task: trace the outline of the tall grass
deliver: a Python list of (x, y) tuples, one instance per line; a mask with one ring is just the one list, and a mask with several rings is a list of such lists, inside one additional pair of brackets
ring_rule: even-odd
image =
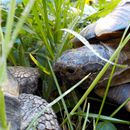
[[(43, 97), (49, 98), (54, 89), (59, 92), (59, 97), (57, 98), (48, 105), (46, 109), (51, 106), (55, 105), (58, 101), (62, 100), (61, 104), (62, 104), (63, 108), (61, 108), (66, 113), (62, 116), (66, 115), (69, 122), (63, 126), (71, 130), (77, 128), (71, 121), (71, 115), (77, 115), (80, 122), (81, 116), (84, 118), (83, 128), (81, 126), (76, 129), (81, 129), (85, 129), (88, 122), (88, 118), (97, 118), (97, 120), (101, 119), (106, 120), (129, 124), (129, 122), (101, 115), (102, 109), (99, 114), (100, 115), (88, 113), (91, 107), (85, 103), (84, 104), (83, 113), (79, 113), (83, 110), (79, 108), (80, 106), (88, 96), (107, 69), (117, 56), (130, 38), (129, 36), (122, 40), (114, 54), (106, 64), (93, 82), (88, 89), (81, 98), (77, 97), (79, 101), (75, 106), (69, 114), (68, 106), (65, 99), (63, 97), (65, 96), (75, 89), (81, 82), (78, 83), (63, 94), (60, 89), (61, 86), (59, 85), (54, 73), (52, 67), (51, 67), (57, 59), (62, 53), (64, 51), (72, 47), (72, 45), (69, 41), (73, 36), (65, 32), (60, 29), (66, 28), (72, 30), (81, 30), (80, 28), (76, 28), (80, 26), (80, 21), (83, 14), (84, 0), (78, 0), (75, 2), (71, 2), (70, 0), (30, 0), (27, 5), (28, 0), (23, 0), (23, 3), (17, 7), (17, 11), (15, 13), (15, 2), (16, 1), (12, 0), (10, 6), (10, 11), (4, 11), (8, 17), (6, 23), (6, 31), (4, 35), (3, 31), (1, 26), (0, 29), (1, 40), (0, 75), (0, 85), (4, 82), (7, 77), (6, 68), (6, 61), (8, 56), (9, 65), (15, 65), (34, 66), (34, 62), (44, 73), (42, 78), (44, 79), (43, 85), (47, 86), (43, 92)], [(86, 19), (85, 24), (87, 20), (93, 21), (107, 14), (117, 5), (120, 0), (114, 0), (110, 3), (108, 3), (104, 0), (99, 0), (99, 4), (96, 4), (96, 8), (100, 10), (96, 13)], [(1, 117), (3, 117), (1, 121), (3, 125), (1, 126), (6, 129), (7, 128), (6, 124), (6, 118), (4, 108), (4, 99), (1, 95), (1, 102), (0, 102), (3, 106), (0, 111)], [(34, 119), (30, 125), (28, 129), (30, 129), (32, 124), (35, 122), (39, 115), (46, 110), (42, 110)], [(70, 9), (71, 6), (81, 10), (81, 11), (74, 12)], [(111, 116), (115, 115), (122, 107), (121, 105)], [(67, 120), (63, 118), (63, 125)], [(88, 108), (86, 114), (84, 111), (87, 107)], [(29, 12), (32, 6), (32, 10), (29, 14)], [(73, 101), (75, 100), (75, 97), (72, 97)], [(70, 103), (71, 108), (74, 106)], [(35, 7), (33, 7), (34, 2), (35, 1)], [(23, 12), (21, 17), (20, 17), (21, 12)], [(82, 124), (81, 122), (76, 123), (78, 124)], [(58, 108), (57, 112), (61, 110)], [(80, 110), (75, 112), (78, 108)], [(83, 82), (86, 77), (82, 80)], [(126, 101), (123, 105), (127, 102)]]
[[(31, 40), (38, 41), (42, 43), (42, 45), (35, 45), (37, 46), (39, 50), (36, 49), (30, 52), (38, 57), (39, 56), (41, 47), (46, 51), (42, 52), (44, 56), (44, 59), (48, 58), (52, 61), (51, 62), (56, 60), (56, 59), (62, 52), (64, 50), (71, 46), (72, 45), (68, 45), (64, 44), (67, 43), (69, 38), (68, 37), (65, 33), (60, 31), (61, 28), (68, 27), (72, 29), (74, 28), (78, 20), (79, 16), (72, 13), (70, 14), (71, 16), (72, 17), (68, 16), (69, 12), (70, 5), (70, 1), (57, 0), (51, 1), (39, 0), (35, 2), (35, 6), (32, 10), (32, 12), (28, 15), (30, 10), (34, 3), (34, 0), (32, 1), (30, 0), (29, 3), (25, 0), (23, 2), (23, 6), (20, 6), (16, 8), (16, 1), (14, 0), (11, 1), (8, 11), (3, 9), (6, 14), (5, 16), (1, 16), (3, 17), (7, 16), (7, 20), (4, 19), (5, 23), (5, 30), (4, 32), (2, 31), (4, 23), (0, 29), (1, 33), (1, 46), (0, 77), (0, 81), (1, 87), (4, 86), (4, 82), (7, 82), (6, 61), (9, 53), (9, 57), (8, 60), (10, 64), (19, 65), (23, 65), (21, 64), (27, 65), (26, 58), (24, 59), (25, 56), (24, 53), (28, 55), (30, 51), (26, 50), (29, 49), (31, 44), (30, 45)], [(7, 124), (6, 121), (6, 117), (4, 109), (4, 105), (2, 105), (1, 112), (1, 117), (4, 117), (1, 119), (2, 125), (2, 127), (6, 127), (5, 124)], [(27, 32), (28, 32), (35, 35), (34, 37), (29, 35), (25, 39), (31, 38), (29, 40), (24, 41), (24, 37), (26, 33)], [(46, 60), (44, 60), (45, 62), (44, 64), (47, 69), (48, 64)], [(28, 16), (29, 16), (27, 20), (26, 24), (22, 25), (27, 17)], [(80, 1), (74, 6), (81, 5)], [(1, 95), (1, 103), (5, 101), (3, 100), (2, 99), (2, 93)], [(19, 16), (19, 10), (22, 14), (20, 18)], [(18, 12), (15, 13), (15, 9), (17, 9)], [(17, 43), (14, 47), (13, 46), (14, 43)], [(18, 47), (20, 49), (15, 49)], [(23, 26), (23, 31), (22, 32), (22, 28)], [(19, 33), (19, 37), (17, 37), (18, 35)], [(65, 38), (65, 40), (62, 39)]]
[[(41, 40), (42, 46), (44, 49), (44, 51), (42, 51), (42, 55), (44, 55), (43, 61), (41, 62), (40, 63), (49, 70), (51, 68), (49, 67), (48, 66), (48, 62), (46, 59), (50, 58), (49, 59), (52, 65), (56, 60), (62, 53), (65, 50), (72, 47), (71, 43), (69, 42), (70, 38), (70, 36), (66, 33), (60, 30), (63, 28), (75, 29), (73, 28), (75, 28), (77, 24), (80, 19), (79, 19), (82, 12), (80, 12), (77, 14), (76, 14), (70, 10), (71, 4), (72, 4), (69, 0), (63, 1), (65, 0), (44, 1), (40, 1), (40, 0), (36, 2), (35, 7), (32, 11), (33, 18), (35, 19), (35, 23), (36, 25), (31, 24), (33, 23), (28, 23), (28, 27), (32, 29), (35, 33), (38, 40)], [(56, 86), (53, 80), (54, 76), (53, 77), (49, 77), (46, 75), (44, 75), (44, 79), (46, 82), (48, 87), (45, 94), (45, 92), (43, 93), (44, 97), (50, 97), (50, 94), (54, 88), (53, 86), (55, 85), (60, 96), (62, 93), (60, 87), (56, 81)], [(62, 103), (65, 111), (65, 116), (66, 114), (69, 121), (67, 124), (69, 129), (73, 129), (73, 126), (71, 121), (69, 118), (68, 109), (64, 99), (62, 99)], [(77, 1), (79, 2), (75, 3), (75, 6), (78, 6), (78, 8), (82, 8), (79, 6), (83, 6), (83, 1)], [(37, 52), (39, 53), (39, 49), (36, 53), (30, 53), (33, 55), (38, 59)]]
[[(6, 118), (5, 106), (4, 99), (4, 95), (3, 93), (5, 85), (8, 79), (7, 76), (7, 63), (6, 61), (9, 53), (11, 49), (12, 48), (17, 36), (23, 25), (35, 1), (36, 0), (30, 0), (24, 10), (22, 14), (22, 15), (17, 23), (16, 22), (15, 29), (13, 28), (14, 24), (15, 10), (16, 2), (15, 0), (11, 0), (10, 3), (8, 11), (8, 14), (6, 22), (6, 29), (5, 34), (2, 30), (2, 26), (0, 24), (0, 44), (0, 62), (0, 105), (1, 103), (0, 112), (0, 125), (1, 129), (5, 129), (5, 130), (9, 129), (7, 125)], [(1, 15), (1, 10), (0, 12), (0, 17)], [(2, 17), (1, 18), (2, 20)]]

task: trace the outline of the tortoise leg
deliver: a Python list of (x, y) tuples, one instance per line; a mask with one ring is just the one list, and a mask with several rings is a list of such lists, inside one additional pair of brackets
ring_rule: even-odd
[[(130, 98), (130, 84), (123, 84), (123, 85), (112, 87), (110, 87), (107, 97), (109, 99), (119, 104), (121, 104), (129, 98)], [(101, 88), (99, 88), (95, 90), (95, 93), (100, 96), (103, 97), (104, 95), (105, 89)], [(130, 112), (130, 100), (125, 106), (128, 112)]]
[(30, 67), (15, 66), (13, 67), (8, 67), (8, 71), (16, 78), (20, 87), (20, 93), (34, 93), (36, 90), (38, 86), (38, 81), (40, 74), (38, 70), (38, 69)]

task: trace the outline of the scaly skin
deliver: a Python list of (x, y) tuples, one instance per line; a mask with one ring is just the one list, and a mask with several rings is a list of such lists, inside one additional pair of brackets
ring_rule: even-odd
[[(128, 84), (124, 84), (110, 88), (110, 89), (108, 93), (107, 97), (111, 100), (118, 103), (118, 104), (122, 104), (124, 102), (129, 98), (130, 98), (130, 83), (126, 83)], [(97, 88), (99, 89), (95, 89), (95, 93), (98, 95), (102, 97), (104, 96), (105, 88)], [(127, 111), (130, 112), (130, 102), (128, 102), (125, 107), (126, 107)]]

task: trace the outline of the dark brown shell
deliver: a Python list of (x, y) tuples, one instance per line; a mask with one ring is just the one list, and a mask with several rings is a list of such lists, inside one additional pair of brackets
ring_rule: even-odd
[[(105, 17), (100, 19), (96, 22), (89, 25), (80, 32), (80, 34), (84, 37), (91, 43), (93, 48), (103, 57), (107, 59), (109, 59), (112, 55), (119, 44), (122, 36), (126, 27), (129, 25), (130, 19), (130, 0), (122, 0), (119, 5), (115, 8), (113, 12), (109, 14)], [(81, 43), (79, 39), (75, 38), (70, 41), (75, 45), (73, 46), (77, 48), (78, 49), (73, 49), (65, 52), (56, 62), (54, 66), (54, 70), (55, 70), (57, 76), (65, 82), (69, 83), (76, 83), (89, 73), (91, 73), (91, 74), (84, 84), (85, 84), (86, 89), (95, 78), (97, 75), (101, 70), (105, 64), (100, 58), (99, 58), (91, 51)], [(124, 69), (118, 68), (117, 67), (112, 81), (111, 86), (115, 87), (110, 88), (110, 90), (107, 96), (113, 100), (114, 100), (120, 104), (124, 102), (126, 99), (130, 97), (130, 85), (126, 84), (130, 82), (130, 42), (129, 40), (127, 44), (121, 53), (119, 57), (119, 62), (117, 63), (124, 64), (128, 64), (128, 67)], [(103, 96), (104, 94), (105, 86), (107, 86), (107, 84), (111, 70), (110, 66), (107, 71), (98, 84), (97, 91), (98, 95)], [(126, 106), (128, 111), (130, 111), (130, 102), (128, 102)], [(129, 33), (130, 31), (129, 29), (127, 33)], [(115, 86), (117, 86), (120, 85), (119, 88)], [(124, 84), (126, 85), (121, 85)]]

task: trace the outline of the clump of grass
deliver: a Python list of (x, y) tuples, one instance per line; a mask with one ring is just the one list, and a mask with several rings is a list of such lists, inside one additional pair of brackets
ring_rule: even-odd
[[(5, 107), (4, 98), (4, 93), (3, 95), (4, 86), (6, 83), (8, 79), (7, 78), (7, 63), (6, 61), (9, 53), (18, 35), (18, 34), (22, 27), (35, 1), (36, 0), (30, 0), (24, 10), (22, 15), (19, 20), (16, 24), (15, 29), (13, 29), (14, 22), (15, 12), (16, 1), (15, 0), (11, 0), (10, 3), (8, 13), (6, 24), (6, 29), (5, 34), (3, 33), (1, 23), (0, 26), (0, 57), (0, 105), (1, 103), (0, 112), (0, 125), (1, 129), (9, 130), (8, 129), (10, 128), (7, 126), (6, 117)], [(1, 15), (1, 6), (0, 8), (0, 17)]]

